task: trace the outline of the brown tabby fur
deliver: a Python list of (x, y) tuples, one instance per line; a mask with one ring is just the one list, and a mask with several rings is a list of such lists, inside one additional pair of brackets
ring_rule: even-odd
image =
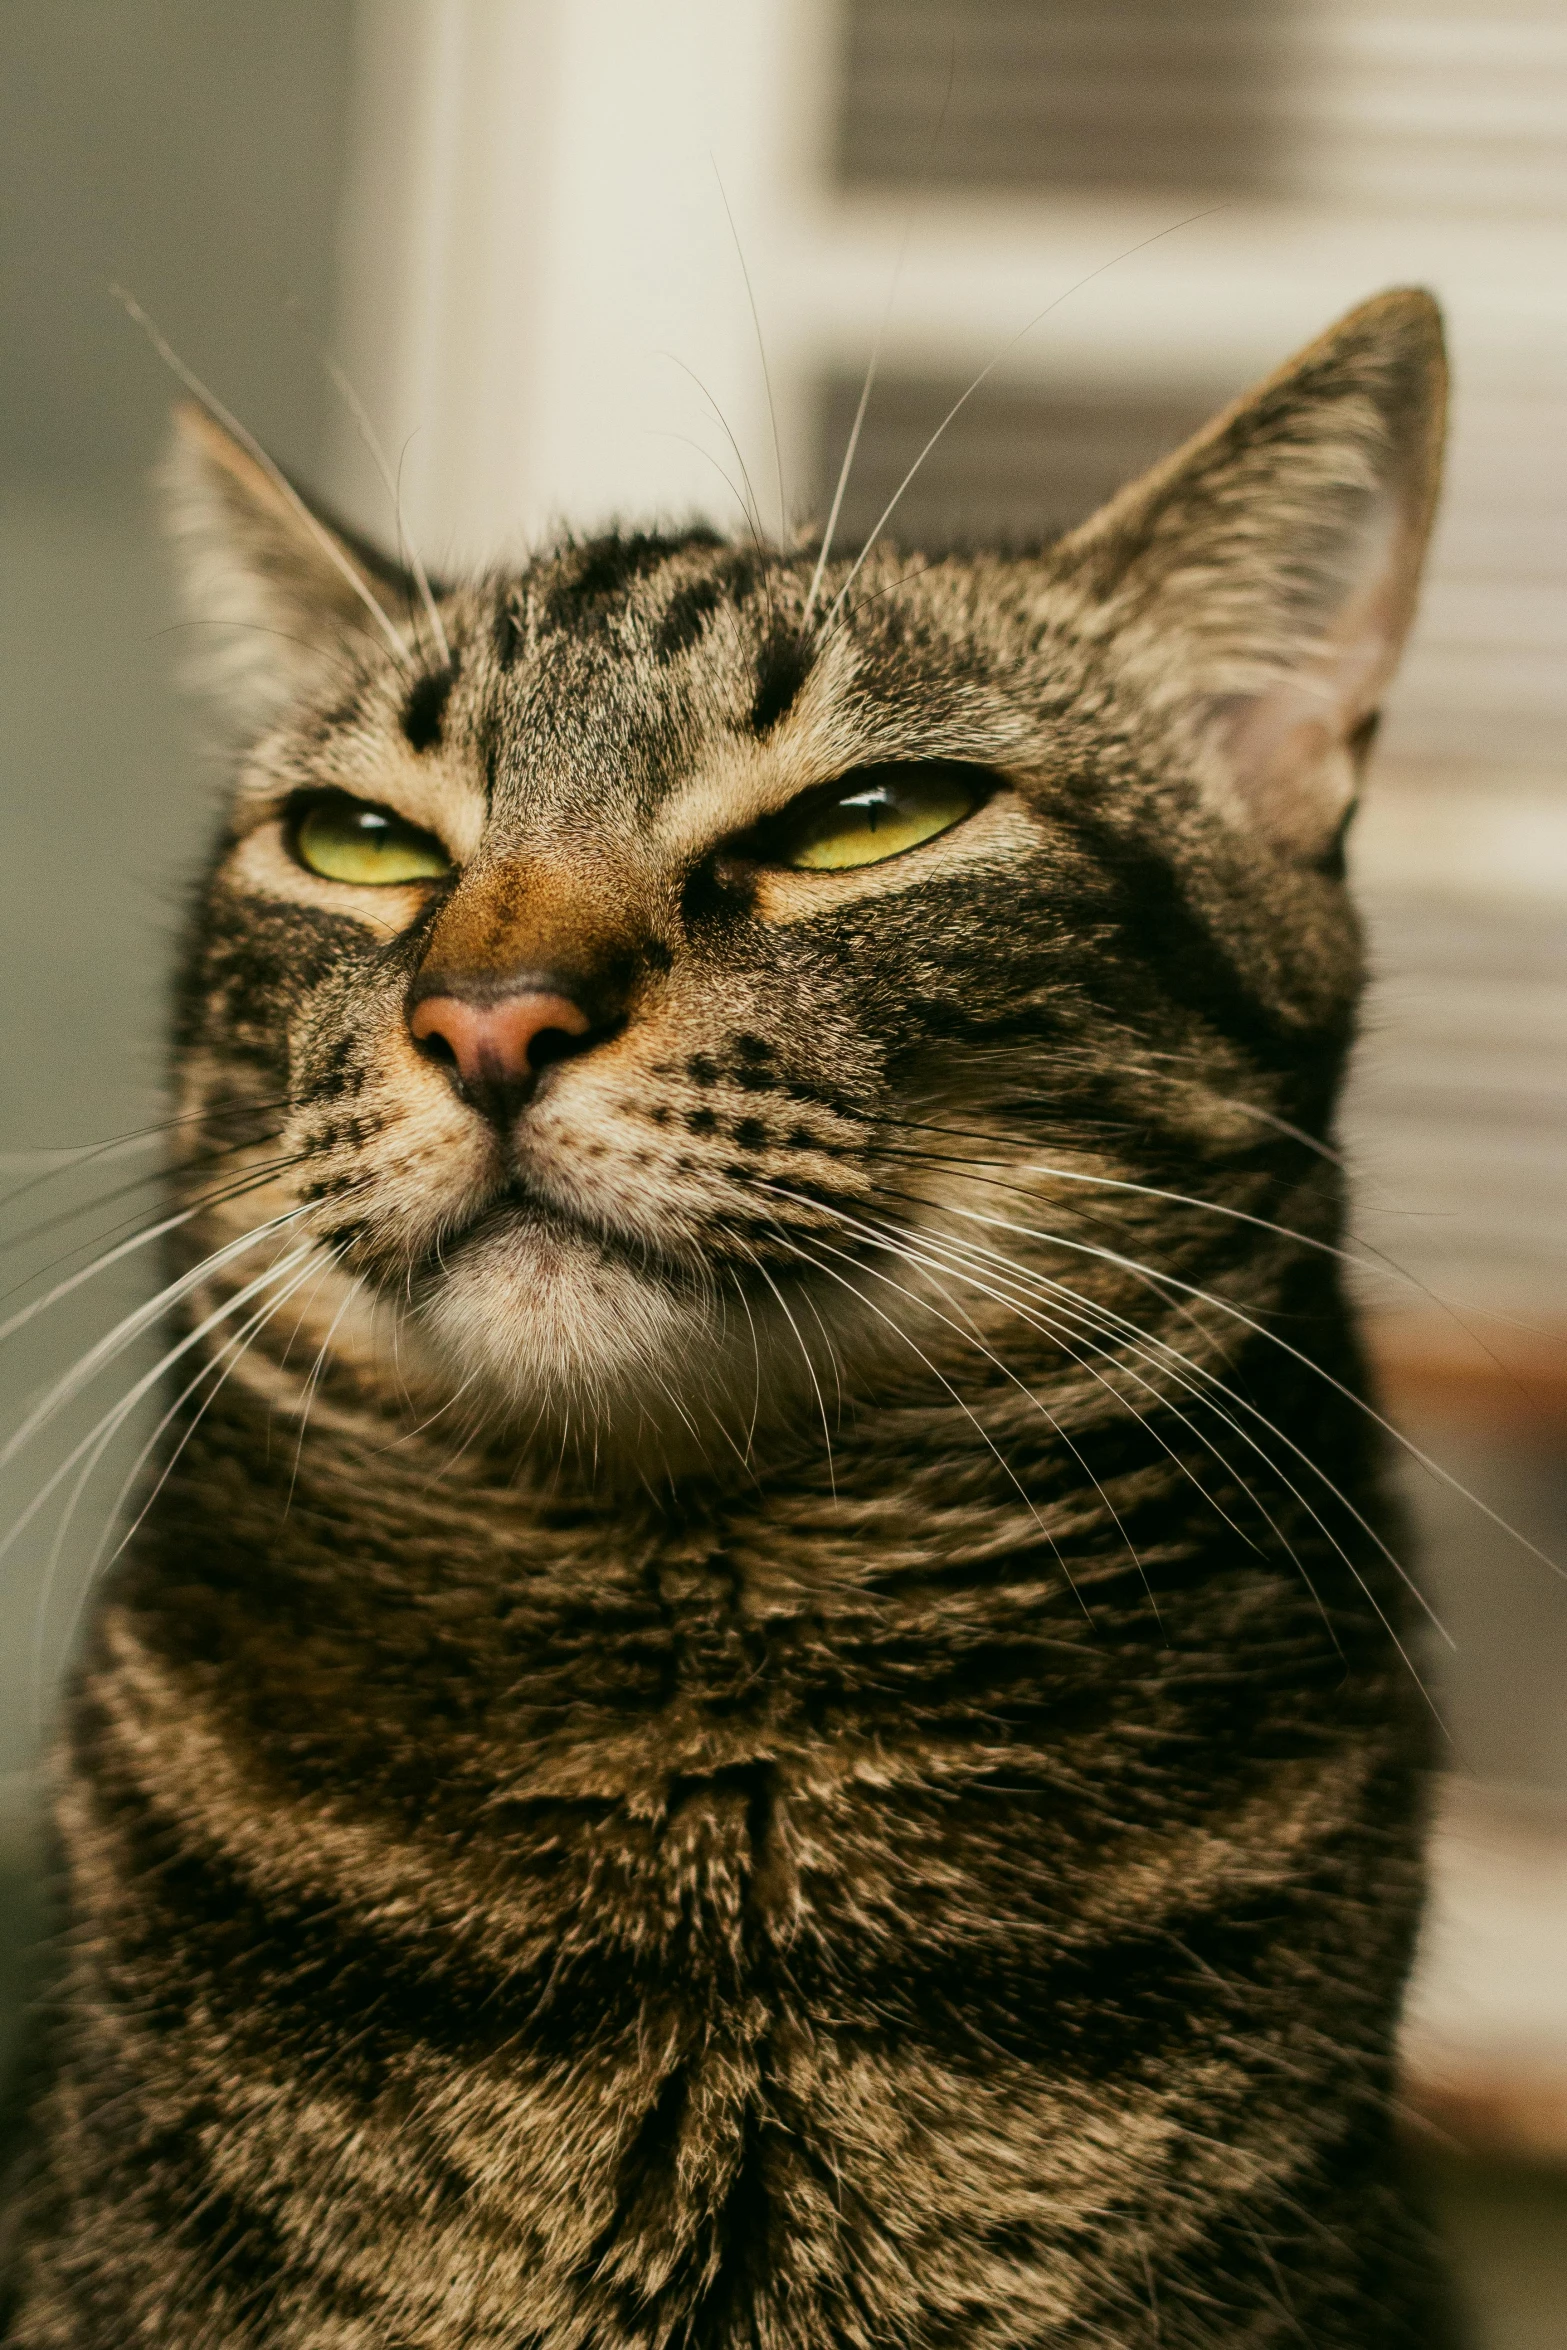
[[(1336, 847), (1377, 700), (1407, 623), (1436, 485), (1443, 368), (1434, 306), (1403, 292), (1368, 304), (1100, 516), (1040, 556), (870, 560), (835, 616), (805, 610), (813, 557), (685, 536), (599, 538), (441, 595), (449, 661), (400, 574), (352, 547), (407, 649), (399, 652), (273, 478), (199, 416), (186, 423), (177, 486), (197, 611), (222, 626), (241, 743), (232, 813), (193, 918), (174, 1055), (182, 1110), (176, 1305), (214, 1372), (176, 1412), (161, 1486), (100, 1602), (72, 1693), (58, 1792), (70, 1916), (12, 2204), (14, 2350), (739, 2350), (1431, 2346), (1444, 2303), (1392, 2135), (1391, 2041), (1420, 1895), (1421, 1709), (1399, 1646), (1404, 1597), (1336, 1254), (1343, 1200), (1329, 1141), (1360, 968)], [(492, 1123), (413, 1044), (409, 991), (435, 970), (478, 990), (528, 973), (563, 983), (595, 1023), (514, 1120)], [(962, 762), (989, 795), (953, 830), (879, 866), (803, 873), (767, 862), (753, 828), (845, 771), (895, 760)], [(454, 878), (375, 891), (320, 880), (289, 853), (287, 809), (327, 784), (390, 806), (445, 840)]]

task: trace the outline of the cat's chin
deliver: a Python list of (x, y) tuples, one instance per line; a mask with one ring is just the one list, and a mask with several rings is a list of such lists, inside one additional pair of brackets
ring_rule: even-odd
[(423, 1333), (453, 1385), (482, 1397), (499, 1418), (599, 1447), (621, 1443), (631, 1452), (685, 1450), (693, 1408), (700, 1417), (723, 1344), (719, 1314), (700, 1289), (651, 1263), (641, 1264), (578, 1224), (529, 1205), (496, 1213), (450, 1249), (418, 1289), (418, 1318)]

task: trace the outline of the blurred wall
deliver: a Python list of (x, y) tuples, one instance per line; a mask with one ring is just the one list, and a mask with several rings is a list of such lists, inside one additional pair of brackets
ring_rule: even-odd
[[(72, 1174), (68, 1152), (146, 1126), (160, 1115), (166, 973), (183, 901), (213, 815), (212, 780), (172, 678), (187, 638), (176, 629), (149, 479), (177, 386), (106, 291), (116, 279), (132, 290), (199, 374), (291, 464), (314, 473), (324, 448), (327, 391), (313, 342), (331, 334), (352, 32), (347, 0), (6, 0), (0, 11), (0, 272), (5, 288), (0, 394), (0, 988), (8, 1009), (0, 1039), (0, 1319), (132, 1225), (148, 1191), (125, 1188), (155, 1163), (135, 1146)], [(77, 1513), (81, 1537), (49, 1568), (58, 1511), (44, 1510), (0, 1557), (0, 1797), (28, 1759), (49, 1710), (50, 1669), (72, 1626), (80, 1574), (126, 1463), (117, 1455)], [(10, 1432), (29, 1398), (144, 1294), (151, 1264), (133, 1257), (0, 1346), (0, 1429)], [(112, 1387), (0, 1475), (0, 1539), (115, 1391)]]
[(114, 281), (131, 289), (180, 351), (284, 461), (311, 466), (319, 454), (326, 394), (310, 339), (331, 333), (335, 290), (334, 236), (351, 52), (349, 0), (6, 0), (0, 15), (0, 246), (6, 326), (0, 341), (0, 479), (136, 483), (156, 450), (172, 386), (108, 295)]

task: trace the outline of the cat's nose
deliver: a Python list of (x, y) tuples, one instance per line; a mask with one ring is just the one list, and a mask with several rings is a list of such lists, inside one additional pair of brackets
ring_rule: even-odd
[(592, 1022), (579, 1004), (563, 993), (532, 987), (481, 1001), (454, 992), (426, 994), (413, 1006), (408, 1019), (411, 1034), (424, 1056), (446, 1066), (462, 1092), (487, 1114), (500, 1120), (514, 1115), (531, 1092), (542, 1068), (571, 1054), (591, 1032)]

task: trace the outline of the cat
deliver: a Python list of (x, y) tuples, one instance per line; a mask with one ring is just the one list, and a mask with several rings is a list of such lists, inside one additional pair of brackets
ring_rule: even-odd
[(1344, 1187), (1330, 1141), (1362, 968), (1342, 846), (1383, 694), (1409, 623), (1438, 484), (1446, 377), (1436, 305), (1405, 289), (1358, 308), (1098, 514), (1041, 552), (842, 561), (693, 530), (564, 537), (518, 570), (433, 586), (345, 532), (208, 412), (183, 413), (171, 480), (189, 591), (236, 740), (232, 802), (195, 905), (176, 999), (169, 1428), (69, 1688), (56, 1806), (69, 1909), (10, 2199), (13, 2350), (656, 2350), (1431, 2345), (1446, 2338), (1448, 2293), (1398, 2151), (1392, 2038), (1420, 1902), (1425, 1710), (1408, 1661), (1401, 1539), (1340, 1266)]

